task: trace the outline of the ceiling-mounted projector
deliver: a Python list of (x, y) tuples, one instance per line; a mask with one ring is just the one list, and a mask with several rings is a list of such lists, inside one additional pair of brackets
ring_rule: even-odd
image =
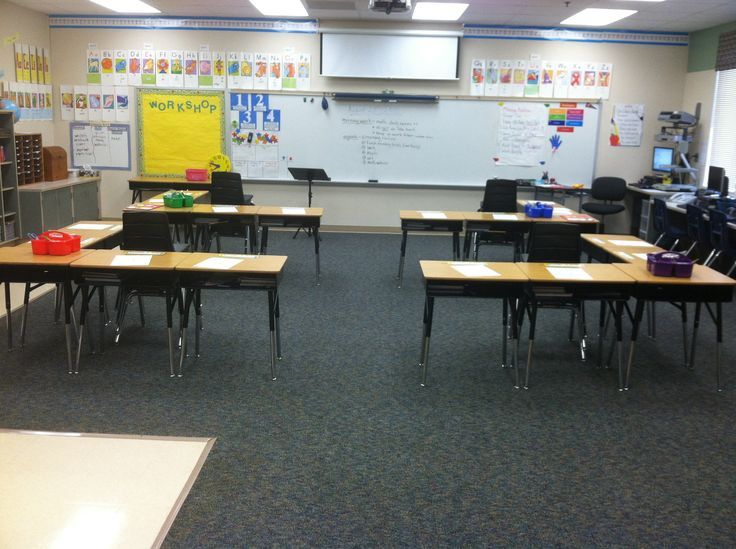
[(369, 9), (373, 11), (385, 12), (388, 15), (392, 13), (403, 13), (411, 10), (411, 0), (369, 0)]

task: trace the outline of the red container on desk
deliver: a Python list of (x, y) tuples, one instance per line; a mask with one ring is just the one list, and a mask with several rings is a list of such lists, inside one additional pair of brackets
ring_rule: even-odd
[(41, 234), (39, 238), (31, 241), (32, 250), (35, 255), (52, 255), (63, 256), (80, 250), (81, 246), (81, 235), (73, 235), (58, 231), (48, 231)]
[(208, 177), (208, 171), (205, 169), (185, 169), (186, 179), (189, 181), (207, 181)]

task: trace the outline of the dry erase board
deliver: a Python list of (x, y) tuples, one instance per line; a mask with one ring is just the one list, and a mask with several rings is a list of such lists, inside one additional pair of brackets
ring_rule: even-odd
[(229, 148), (235, 166), (246, 178), (289, 179), (288, 166), (324, 168), (333, 181), (444, 185), (482, 185), (487, 178), (538, 179), (545, 170), (560, 183), (590, 185), (594, 173), (599, 123), (600, 105), (593, 103), (527, 102), (440, 99), (438, 103), (386, 103), (338, 101), (328, 97), (328, 108), (323, 110), (321, 97), (275, 94), (229, 93), (230, 115)]
[(130, 170), (130, 126), (126, 124), (92, 124), (72, 122), (70, 126), (70, 137), (72, 164), (72, 168), (81, 168), (86, 165), (96, 169), (123, 170)]

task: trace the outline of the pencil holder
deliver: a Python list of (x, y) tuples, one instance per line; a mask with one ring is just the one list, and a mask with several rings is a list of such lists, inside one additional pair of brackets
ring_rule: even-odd
[(647, 253), (647, 270), (655, 276), (686, 278), (692, 277), (693, 265), (695, 263), (683, 254), (672, 252), (660, 252), (656, 253)]

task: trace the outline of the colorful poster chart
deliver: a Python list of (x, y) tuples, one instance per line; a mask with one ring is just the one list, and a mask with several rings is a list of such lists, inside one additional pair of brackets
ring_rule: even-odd
[(269, 108), (269, 95), (262, 94), (240, 93), (230, 93), (230, 145), (234, 171), (238, 172), (249, 178), (279, 178), (279, 133), (281, 129), (281, 110)]
[(277, 91), (282, 89), (282, 56), (278, 54), (269, 54), (269, 66), (268, 89)]
[(486, 60), (486, 67), (485, 90), (485, 96), (499, 96), (499, 78), (500, 62), (497, 60)]
[(115, 121), (115, 88), (112, 86), (102, 86), (102, 120), (106, 122), (111, 122)]
[(167, 177), (182, 176), (187, 168), (205, 168), (212, 155), (224, 153), (225, 121), (224, 117), (225, 107), (224, 93), (219, 91), (142, 89), (137, 92), (139, 147), (138, 167), (141, 174), (146, 176), (157, 175)]
[(240, 59), (241, 87), (244, 89), (251, 89), (253, 86), (253, 77), (254, 65), (253, 54), (245, 52), (240, 52)]
[(584, 124), (584, 108), (578, 108), (578, 104), (574, 102), (565, 103), (563, 102), (558, 107), (550, 108), (548, 114), (548, 125), (557, 127), (557, 133), (572, 133), (576, 127), (582, 127)]
[(101, 83), (104, 85), (114, 85), (115, 80), (114, 75), (114, 51), (110, 49), (103, 49), (101, 52), (101, 58), (100, 62), (101, 68)]
[(47, 82), (45, 82), (45, 77), (43, 61), (43, 48), (36, 48), (36, 58), (37, 76), (37, 80), (39, 84), (43, 84)]
[(524, 60), (518, 60), (514, 62), (513, 70), (512, 91), (511, 95), (514, 97), (523, 97), (524, 95), (526, 79), (526, 74), (527, 62)]
[(74, 86), (74, 100), (75, 120), (89, 120), (88, 86)]
[(598, 63), (586, 63), (584, 67), (583, 78), (583, 88), (582, 93), (584, 98), (596, 98), (598, 90), (596, 81), (597, 77)]
[(23, 70), (23, 77), (22, 82), (27, 83), (31, 83), (30, 60), (30, 46), (26, 44), (21, 46), (22, 50)]
[(541, 65), (539, 61), (529, 61), (527, 68), (526, 77), (525, 89), (524, 93), (525, 97), (539, 97), (540, 87)]
[(554, 98), (568, 98), (570, 77), (569, 76), (569, 68), (567, 63), (558, 63), (556, 67), (554, 86)]
[(224, 52), (212, 52), (212, 87), (219, 89), (224, 89), (226, 86), (226, 56)]
[(570, 76), (568, 94), (569, 97), (574, 98), (582, 97), (583, 69), (583, 65), (579, 63), (573, 63), (570, 68), (569, 72)]
[(71, 163), (73, 168), (81, 168), (85, 166), (90, 166), (95, 169), (130, 170), (130, 125), (112, 124), (108, 125), (73, 123), (70, 126)]
[(183, 51), (170, 51), (170, 61), (171, 65), (170, 72), (170, 87), (179, 88), (183, 87), (184, 80), (183, 57)]
[(43, 64), (44, 78), (44, 82), (48, 85), (52, 83), (51, 79), (50, 62), (50, 53), (46, 48), (42, 49)]
[(499, 96), (510, 96), (512, 92), (513, 65), (513, 61), (509, 60), (500, 60), (499, 83)]
[(552, 62), (546, 61), (542, 63), (540, 82), (539, 95), (542, 97), (553, 97), (554, 91), (554, 63)]
[(199, 51), (199, 71), (198, 82), (200, 87), (213, 87), (212, 64), (212, 56), (210, 51)]
[(128, 58), (126, 50), (115, 50), (114, 65), (114, 85), (128, 85)]
[(598, 90), (597, 92), (597, 96), (605, 100), (609, 99), (610, 93), (612, 74), (612, 64), (608, 63), (601, 63), (598, 68), (597, 85)]
[(296, 71), (297, 73), (298, 56), (295, 54), (285, 54), (283, 57), (283, 66), (282, 89), (296, 90), (297, 86)]
[(471, 63), (470, 80), (470, 95), (475, 96), (480, 96), (484, 94), (485, 88), (485, 60), (477, 59), (473, 59)]
[(611, 122), (611, 130), (609, 140), (611, 146), (639, 147), (641, 144), (641, 140), (644, 118), (644, 104), (615, 104), (613, 110), (613, 116)]
[(126, 122), (130, 120), (130, 88), (126, 86), (114, 87), (115, 99), (115, 120), (119, 122)]
[(128, 56), (128, 79), (127, 84), (133, 86), (141, 86), (141, 52), (138, 50), (128, 50), (127, 54)]
[(298, 70), (297, 77), (297, 90), (309, 90), (311, 87), (311, 54), (299, 54)]
[(35, 84), (39, 83), (38, 76), (37, 55), (35, 46), (31, 45), (29, 47), (30, 71), (30, 83)]
[(87, 84), (101, 84), (101, 59), (99, 50), (87, 50)]
[(530, 166), (537, 166), (544, 156), (544, 147), (546, 139), (546, 109), (544, 104), (531, 103), (506, 103), (501, 106), (500, 118), (497, 139), (498, 155), (495, 159), (496, 165)]
[(60, 85), (60, 114), (61, 120), (69, 121), (74, 120), (74, 87), (69, 85)]
[(196, 51), (184, 51), (184, 88), (191, 89), (196, 89), (198, 86), (198, 55)]
[(16, 42), (14, 45), (15, 67), (15, 74), (16, 82), (23, 82), (23, 63), (22, 44)]
[(240, 67), (240, 56), (239, 52), (229, 52), (227, 55), (227, 87), (231, 89), (242, 89), (243, 87), (241, 82)]
[(154, 50), (143, 50), (141, 53), (141, 61), (142, 65), (141, 72), (141, 84), (144, 86), (156, 86), (156, 56)]
[(89, 121), (102, 121), (102, 94), (100, 86), (88, 86)]
[(171, 86), (171, 67), (170, 52), (167, 50), (158, 50), (156, 53), (156, 86), (160, 88)]
[(268, 89), (268, 54), (255, 53), (255, 67), (254, 84), (253, 88), (257, 90), (263, 90)]

